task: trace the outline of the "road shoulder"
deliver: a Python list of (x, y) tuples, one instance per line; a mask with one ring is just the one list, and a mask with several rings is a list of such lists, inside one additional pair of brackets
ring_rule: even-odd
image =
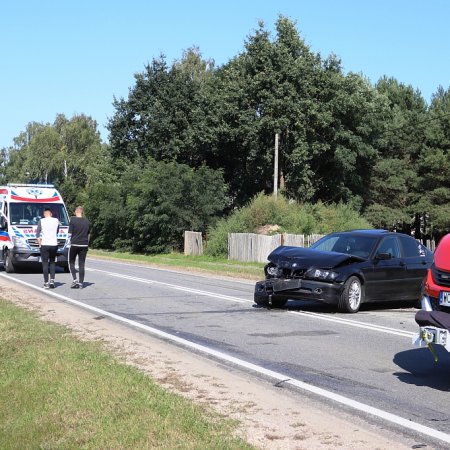
[(331, 410), (305, 396), (289, 395), (271, 384), (188, 351), (106, 318), (91, 313), (2, 278), (0, 297), (27, 309), (36, 311), (42, 319), (68, 326), (79, 339), (102, 341), (108, 349), (120, 359), (141, 369), (166, 388), (211, 408), (241, 423), (239, 434), (251, 443), (262, 449), (329, 449), (339, 447), (347, 449), (410, 449), (414, 442), (400, 444), (393, 434), (359, 419), (340, 413), (338, 418)]

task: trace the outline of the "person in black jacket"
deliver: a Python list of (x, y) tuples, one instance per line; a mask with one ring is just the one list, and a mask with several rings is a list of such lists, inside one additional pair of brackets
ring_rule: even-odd
[[(73, 281), (71, 287), (75, 289), (83, 288), (83, 285), (85, 273), (85, 262), (87, 254), (90, 237), (90, 232), (91, 226), (89, 221), (84, 217), (83, 208), (82, 206), (78, 206), (75, 210), (75, 216), (70, 218), (69, 228), (68, 232), (71, 240), (71, 245), (69, 251), (69, 266)], [(75, 267), (75, 260), (78, 255), (79, 280), (77, 278), (77, 273)]]

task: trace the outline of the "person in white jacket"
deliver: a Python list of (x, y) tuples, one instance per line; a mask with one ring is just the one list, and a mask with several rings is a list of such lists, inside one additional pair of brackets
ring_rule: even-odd
[[(52, 217), (52, 213), (49, 208), (45, 208), (44, 213), (44, 218), (40, 219), (38, 225), (36, 235), (41, 252), (44, 281), (44, 289), (55, 288), (55, 263), (58, 246), (57, 236), (59, 231), (59, 223), (58, 219)], [(49, 279), (49, 265), (50, 267), (50, 282)]]

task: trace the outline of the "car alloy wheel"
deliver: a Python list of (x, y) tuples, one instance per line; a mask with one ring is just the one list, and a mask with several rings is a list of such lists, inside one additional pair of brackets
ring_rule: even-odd
[(362, 302), (363, 295), (361, 282), (359, 278), (355, 276), (351, 276), (345, 283), (343, 291), (339, 300), (338, 307), (340, 311), (352, 313), (356, 313), (359, 309)]
[(361, 299), (361, 288), (360, 283), (356, 280), (355, 280), (350, 284), (349, 293), (349, 302), (352, 309), (356, 309), (359, 308), (360, 303)]

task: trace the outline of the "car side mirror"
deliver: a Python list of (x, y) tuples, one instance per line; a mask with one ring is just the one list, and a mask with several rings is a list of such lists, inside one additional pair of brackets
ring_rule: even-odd
[(383, 252), (381, 252), (376, 254), (375, 258), (379, 260), (387, 260), (392, 258), (392, 255), (389, 253)]

